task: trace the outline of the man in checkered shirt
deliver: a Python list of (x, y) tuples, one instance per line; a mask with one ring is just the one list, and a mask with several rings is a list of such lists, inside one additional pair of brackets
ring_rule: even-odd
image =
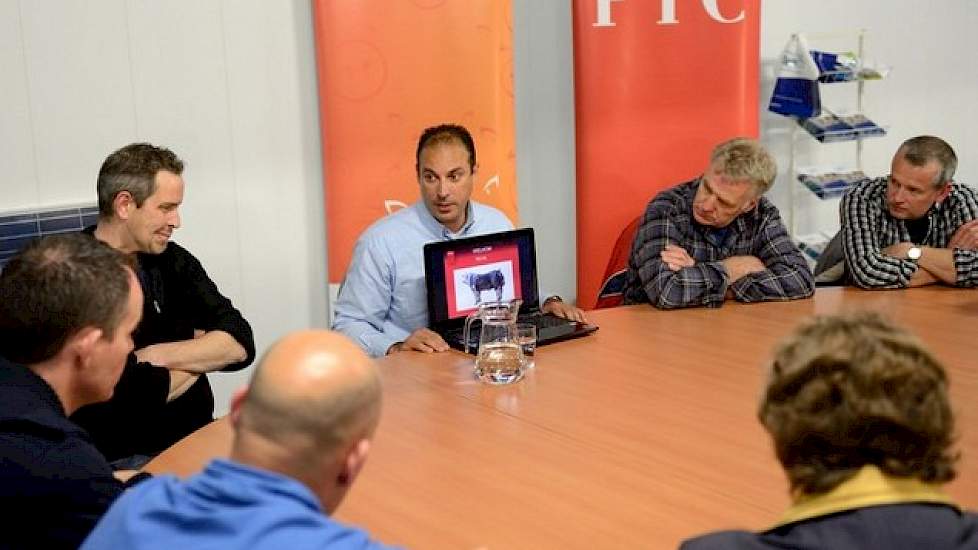
[(904, 288), (937, 283), (964, 287), (978, 285), (978, 198), (971, 188), (952, 181), (957, 165), (957, 158), (952, 148), (942, 139), (931, 136), (918, 136), (903, 143), (893, 157), (890, 176), (864, 180), (844, 197), (841, 205), (842, 247), (848, 280), (863, 288)]
[(762, 196), (775, 180), (777, 166), (771, 155), (755, 140), (736, 138), (718, 145), (712, 152), (708, 168), (702, 176), (660, 193), (649, 204), (633, 243), (625, 292), (625, 303), (648, 303), (665, 309), (694, 306), (720, 307), (726, 299), (750, 302), (804, 298), (813, 295), (814, 283), (808, 264), (790, 238), (775, 206)]

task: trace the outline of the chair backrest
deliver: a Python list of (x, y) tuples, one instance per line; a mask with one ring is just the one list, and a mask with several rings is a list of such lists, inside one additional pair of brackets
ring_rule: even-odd
[(638, 216), (622, 231), (615, 244), (605, 271), (594, 309), (620, 306), (623, 302), (623, 293), (627, 279), (628, 263), (634, 238), (641, 221), (642, 216)]
[(841, 285), (845, 283), (846, 273), (845, 258), (843, 248), (843, 234), (841, 229), (827, 244), (819, 256), (813, 272), (817, 286), (830, 286)]

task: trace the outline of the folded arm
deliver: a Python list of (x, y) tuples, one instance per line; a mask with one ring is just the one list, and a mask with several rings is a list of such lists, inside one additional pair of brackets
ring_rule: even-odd
[(637, 232), (630, 259), (630, 286), (640, 287), (645, 298), (654, 306), (665, 309), (704, 305), (714, 307), (722, 306), (727, 285), (727, 272), (720, 262), (705, 262), (695, 263), (690, 257), (688, 262), (682, 258), (683, 254), (688, 257), (688, 252), (677, 244), (685, 241), (680, 229), (672, 218), (677, 213), (667, 200), (656, 199), (649, 207)]
[[(883, 211), (880, 205), (860, 194), (858, 189), (843, 197), (841, 205), (842, 230), (843, 234), (843, 250), (847, 267), (855, 284), (862, 288), (903, 288), (910, 286), (911, 280), (917, 270), (917, 264), (906, 259), (892, 257), (884, 253), (880, 238), (883, 231), (882, 219)], [(926, 276), (920, 276), (915, 283), (922, 284), (926, 280)]]
[(245, 348), (231, 335), (221, 330), (215, 330), (205, 333), (194, 339), (154, 344), (135, 351), (138, 361), (191, 373), (204, 373), (222, 369), (228, 365), (243, 362), (248, 356)]
[(870, 208), (862, 197), (843, 198), (843, 247), (850, 270), (857, 285), (866, 288), (892, 288), (913, 287), (939, 283), (963, 287), (978, 286), (978, 222), (972, 219), (970, 208), (965, 208), (951, 223), (962, 219), (961, 224), (949, 240), (946, 248), (926, 246), (920, 246), (921, 256), (916, 262), (908, 259), (907, 253), (914, 244), (909, 242), (899, 242), (883, 247), (878, 236), (882, 232), (879, 217), (883, 212), (878, 208)]
[(763, 221), (752, 247), (752, 256), (745, 256), (756, 261), (747, 265), (748, 270), (740, 277), (731, 276), (731, 291), (735, 299), (742, 302), (752, 302), (799, 299), (811, 296), (814, 292), (814, 278), (807, 262), (788, 234), (777, 212), (772, 209)]
[(971, 287), (978, 286), (978, 220), (973, 219), (974, 211), (978, 209), (978, 205), (973, 205), (969, 201), (965, 201), (968, 206), (961, 212), (961, 218), (970, 220), (961, 224), (949, 241), (948, 248), (952, 250), (953, 262), (956, 273), (955, 285), (963, 287)]
[[(941, 283), (953, 286), (968, 287), (978, 285), (978, 253), (974, 250), (955, 248), (940, 248), (921, 246), (921, 257), (917, 261), (918, 269), (911, 278), (908, 286), (914, 287), (928, 284)], [(914, 245), (910, 243), (897, 243), (883, 250), (895, 257), (906, 257), (906, 251)]]
[(251, 326), (229, 299), (223, 295), (198, 261), (191, 256), (181, 257), (178, 272), (182, 273), (184, 288), (180, 297), (194, 331), (192, 338), (157, 343), (137, 351), (140, 360), (198, 374), (218, 370), (234, 371), (244, 368), (254, 360), (255, 352), (254, 338)]

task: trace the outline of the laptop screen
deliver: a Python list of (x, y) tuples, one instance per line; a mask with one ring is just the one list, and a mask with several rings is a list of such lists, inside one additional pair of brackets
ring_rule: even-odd
[(538, 308), (537, 281), (533, 229), (525, 228), (506, 232), (425, 244), (424, 248), (425, 276), (430, 326), (465, 317), (477, 310), (479, 304), (490, 301), (522, 299), (521, 311)]

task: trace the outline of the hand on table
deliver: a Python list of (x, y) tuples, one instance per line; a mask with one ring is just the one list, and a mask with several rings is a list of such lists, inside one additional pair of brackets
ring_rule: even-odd
[(417, 351), (426, 353), (439, 352), (443, 352), (450, 349), (448, 345), (440, 335), (427, 328), (421, 328), (416, 330), (403, 342), (392, 345), (387, 352), (388, 355), (395, 352), (409, 350)]
[(550, 300), (543, 305), (542, 312), (549, 313), (562, 318), (582, 323), (588, 323), (587, 318), (583, 310), (560, 300)]

